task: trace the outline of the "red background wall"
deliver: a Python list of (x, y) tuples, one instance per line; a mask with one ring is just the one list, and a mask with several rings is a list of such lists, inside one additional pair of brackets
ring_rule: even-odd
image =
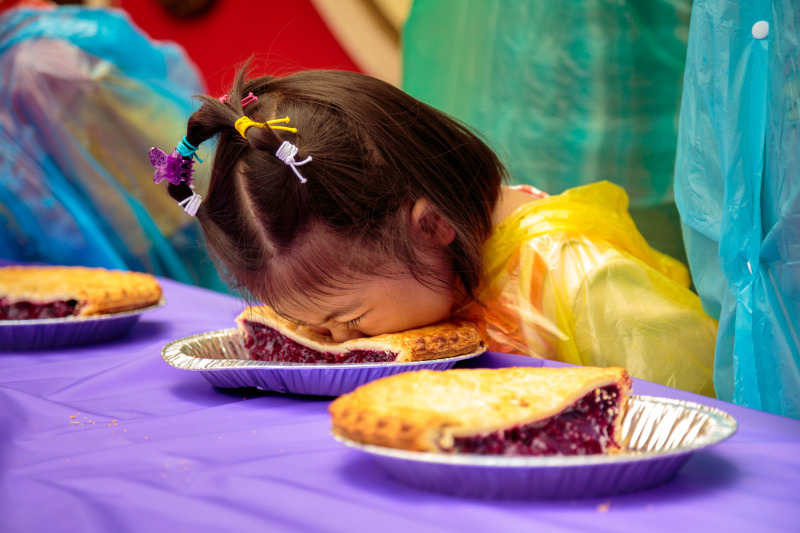
[(311, 68), (320, 68), (359, 71), (360, 70), (339, 44), (309, 0), (218, 0), (210, 10), (196, 18), (182, 19), (173, 16), (156, 0), (117, 0), (112, 4), (127, 11), (134, 23), (153, 38), (159, 40), (170, 40), (182, 45), (205, 79), (210, 94), (217, 95), (226, 92), (233, 78), (237, 65), (253, 54), (256, 70), (263, 73), (280, 74)]

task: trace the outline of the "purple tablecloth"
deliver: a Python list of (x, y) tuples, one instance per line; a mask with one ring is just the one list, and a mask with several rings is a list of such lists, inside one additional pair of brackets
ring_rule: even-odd
[[(169, 367), (160, 356), (161, 347), (170, 341), (198, 333), (229, 328), (244, 304), (238, 299), (162, 279), (167, 305), (145, 314), (126, 338), (100, 345), (35, 352), (0, 352), (0, 532), (208, 532), (238, 531), (354, 532), (379, 530), (383, 532), (608, 531), (800, 531), (800, 422), (636, 380), (633, 392), (702, 402), (725, 410), (738, 420), (739, 430), (731, 439), (695, 454), (672, 482), (643, 492), (601, 499), (554, 501), (483, 501), (428, 493), (396, 483), (370, 457), (335, 442), (329, 434), (328, 398), (281, 395), (250, 389), (214, 389), (199, 373)], [(535, 364), (530, 358), (490, 353), (472, 361), (472, 366), (496, 367)]]

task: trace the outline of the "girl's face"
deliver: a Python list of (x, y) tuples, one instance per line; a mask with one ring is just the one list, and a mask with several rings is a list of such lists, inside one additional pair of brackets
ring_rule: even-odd
[(360, 279), (349, 288), (332, 295), (322, 296), (306, 305), (300, 302), (288, 302), (279, 309), (284, 316), (309, 327), (317, 333), (331, 336), (335, 342), (341, 342), (349, 339), (403, 331), (432, 324), (449, 318), (455, 295), (454, 289), (442, 286), (432, 287), (422, 284), (411, 275), (399, 278), (367, 277)]

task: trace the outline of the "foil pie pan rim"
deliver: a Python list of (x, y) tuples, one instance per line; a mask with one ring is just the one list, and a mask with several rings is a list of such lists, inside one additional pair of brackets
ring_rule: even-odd
[[(186, 354), (180, 349), (186, 344), (192, 342), (199, 342), (220, 337), (232, 337), (241, 344), (243, 333), (237, 328), (230, 328), (192, 335), (174, 340), (164, 346), (161, 351), (162, 358), (170, 365), (180, 369), (196, 371), (218, 371), (236, 369), (265, 370), (335, 370), (401, 367), (428, 366), (435, 363), (453, 363), (478, 356), (488, 351), (485, 345), (469, 353), (445, 358), (416, 361), (360, 363), (339, 363), (333, 364), (277, 362), (248, 359), (203, 358)], [(200, 360), (205, 365), (201, 368), (195, 365)], [(245, 350), (242, 344), (241, 349)]]

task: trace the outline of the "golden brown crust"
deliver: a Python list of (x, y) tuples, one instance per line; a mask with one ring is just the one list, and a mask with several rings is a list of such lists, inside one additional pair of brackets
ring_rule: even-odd
[(593, 390), (615, 384), (619, 389), (620, 412), (615, 421), (615, 441), (620, 442), (620, 423), (631, 387), (631, 381), (624, 369), (588, 367), (550, 368), (521, 367), (496, 369), (462, 369), (410, 372), (376, 380), (334, 400), (330, 406), (333, 433), (359, 442), (409, 450), (436, 452), (449, 449), (454, 438), (478, 435), (544, 420), (559, 413)]
[(392, 351), (398, 353), (396, 361), (403, 362), (438, 359), (471, 353), (483, 349), (484, 345), (477, 328), (473, 323), (465, 321), (449, 321), (401, 332), (354, 339), (339, 343), (335, 342), (329, 337), (316, 333), (309, 328), (289, 321), (279, 316), (268, 306), (252, 306), (245, 309), (236, 319), (240, 329), (244, 329), (243, 322), (248, 321), (261, 323), (271, 327), (292, 340), (317, 351), (339, 354), (354, 350)]
[(0, 268), (0, 297), (8, 303), (24, 301), (39, 304), (61, 301), (77, 300), (77, 316), (88, 316), (115, 313), (143, 308), (158, 303), (162, 295), (161, 287), (155, 277), (145, 273), (85, 267), (45, 266), (12, 266)]

